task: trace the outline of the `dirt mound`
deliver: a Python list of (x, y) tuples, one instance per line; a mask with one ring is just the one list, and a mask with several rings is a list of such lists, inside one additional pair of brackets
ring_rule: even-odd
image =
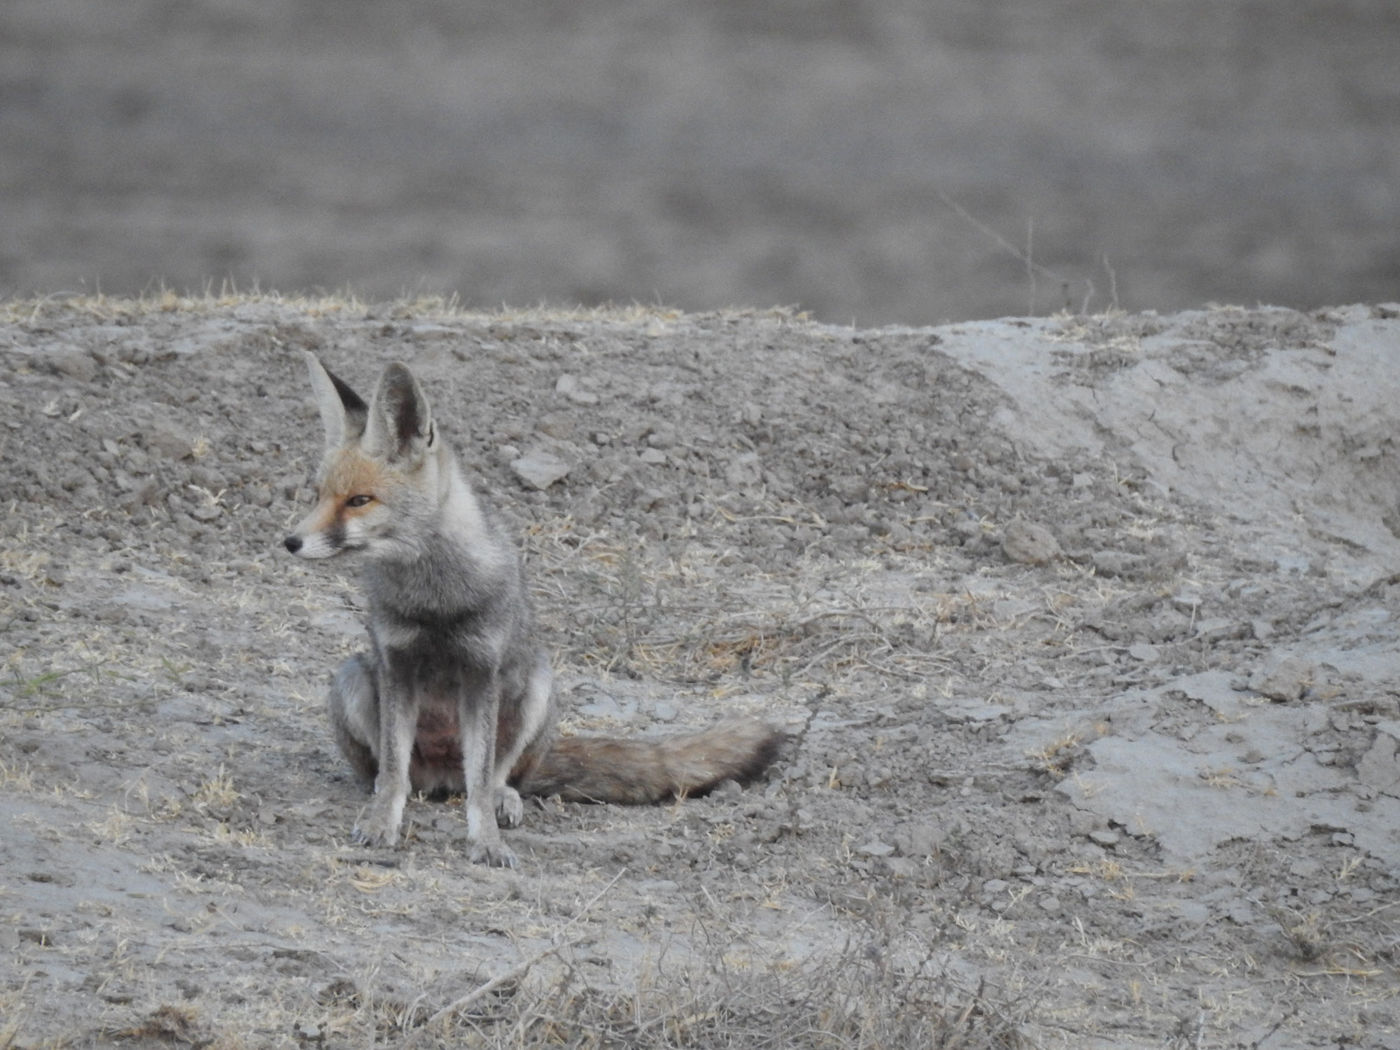
[[(1385, 307), (1076, 317), (868, 331), (814, 324), (790, 313), (458, 313), (435, 303), (168, 299), (10, 303), (0, 326), (0, 408), (7, 479), (0, 593), (6, 648), (0, 728), (7, 956), (0, 993), (3, 1045), (402, 1045), (566, 1044), (1091, 1046), (1392, 1044), (1400, 1034), (1395, 950), (1400, 927), (1400, 661), (1397, 657), (1397, 311)], [(282, 553), (279, 539), (305, 506), (321, 438), (299, 354), (306, 347), (364, 387), (388, 359), (410, 361), (473, 477), (518, 530), (568, 713), (565, 729), (671, 730), (757, 713), (789, 728), (791, 748), (766, 784), (654, 809), (537, 804), (509, 839), (523, 861), (517, 873), (468, 866), (459, 804), (410, 803), (403, 850), (368, 852), (347, 839), (363, 799), (332, 747), (320, 703), (326, 672), (364, 637), (352, 562), (306, 565)]]

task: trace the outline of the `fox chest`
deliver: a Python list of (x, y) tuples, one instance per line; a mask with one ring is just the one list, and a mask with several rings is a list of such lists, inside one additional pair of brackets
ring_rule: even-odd
[(443, 660), (443, 650), (430, 654), (388, 653), (380, 693), (380, 704), (406, 704), (413, 710), (415, 719), (410, 765), (410, 779), (415, 788), (430, 793), (463, 790), (463, 755), (468, 746), (466, 722), (478, 705), (490, 704), (489, 677), (475, 674), (455, 661)]
[(414, 740), (413, 761), (425, 766), (460, 767), (463, 759), (461, 723), (456, 703), (432, 702), (420, 705)]
[(415, 762), (431, 766), (460, 767), (463, 758), (464, 722), (477, 705), (489, 702), (482, 684), (449, 668), (436, 668), (421, 665), (401, 669), (389, 690), (390, 702), (407, 701), (416, 713), (413, 754)]

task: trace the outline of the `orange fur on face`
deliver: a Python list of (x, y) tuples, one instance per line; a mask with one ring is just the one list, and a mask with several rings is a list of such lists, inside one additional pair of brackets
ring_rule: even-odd
[[(346, 449), (336, 454), (326, 466), (319, 484), (319, 496), (322, 503), (337, 503), (343, 506), (347, 500), (358, 495), (369, 495), (378, 499), (387, 484), (384, 465), (352, 449)], [(345, 507), (346, 517), (354, 517), (368, 509), (370, 504), (363, 507)]]
[[(353, 520), (374, 512), (389, 484), (383, 465), (352, 448), (347, 448), (334, 453), (323, 465), (318, 483), (318, 502), (298, 526), (298, 533), (303, 536), (327, 534)], [(348, 501), (362, 495), (374, 497), (368, 502), (360, 506), (351, 506)]]

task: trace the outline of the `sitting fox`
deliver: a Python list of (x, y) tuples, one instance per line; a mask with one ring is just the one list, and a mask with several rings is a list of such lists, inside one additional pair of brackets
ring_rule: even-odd
[(439, 434), (419, 382), (403, 364), (388, 365), (369, 404), (307, 352), (309, 369), (325, 432), (325, 454), (318, 477), (319, 502), (284, 541), (288, 552), (317, 560), (357, 551), (369, 600), (369, 650), (344, 661), (333, 677), (329, 698), (330, 718), (339, 747), (362, 782), (373, 786), (374, 798), (354, 837), (364, 845), (394, 846), (410, 790), (464, 792), (472, 861), (513, 868), (517, 860), (498, 829), (517, 826), (523, 817), (522, 793), (581, 801), (644, 803), (704, 793), (727, 779), (748, 780), (760, 775), (777, 755), (780, 733), (756, 719), (734, 720), (701, 732), (650, 740), (554, 736), (557, 714), (549, 659), (535, 642), (521, 558), (463, 475), (455, 457)]

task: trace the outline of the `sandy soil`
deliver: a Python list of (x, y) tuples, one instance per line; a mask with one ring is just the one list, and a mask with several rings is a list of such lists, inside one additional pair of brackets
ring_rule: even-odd
[[(0, 325), (5, 514), (0, 552), (0, 942), (0, 1046), (595, 1045), (675, 1046), (1394, 1047), (1400, 1039), (1400, 718), (1397, 308), (1216, 310), (857, 330), (778, 313), (455, 313), (432, 303), (173, 299), (11, 302)], [(657, 732), (758, 712), (792, 732), (789, 751), (763, 784), (653, 809), (534, 803), (509, 840), (522, 858), (517, 872), (468, 865), (459, 804), (411, 802), (402, 850), (356, 849), (347, 835), (364, 802), (328, 737), (321, 700), (327, 670), (363, 640), (353, 563), (307, 565), (283, 553), (279, 539), (304, 506), (321, 438), (298, 349), (311, 348), (363, 386), (392, 358), (417, 369), (464, 461), (520, 534), (567, 711), (566, 729)], [(548, 456), (567, 472), (545, 488), (525, 467)]]

